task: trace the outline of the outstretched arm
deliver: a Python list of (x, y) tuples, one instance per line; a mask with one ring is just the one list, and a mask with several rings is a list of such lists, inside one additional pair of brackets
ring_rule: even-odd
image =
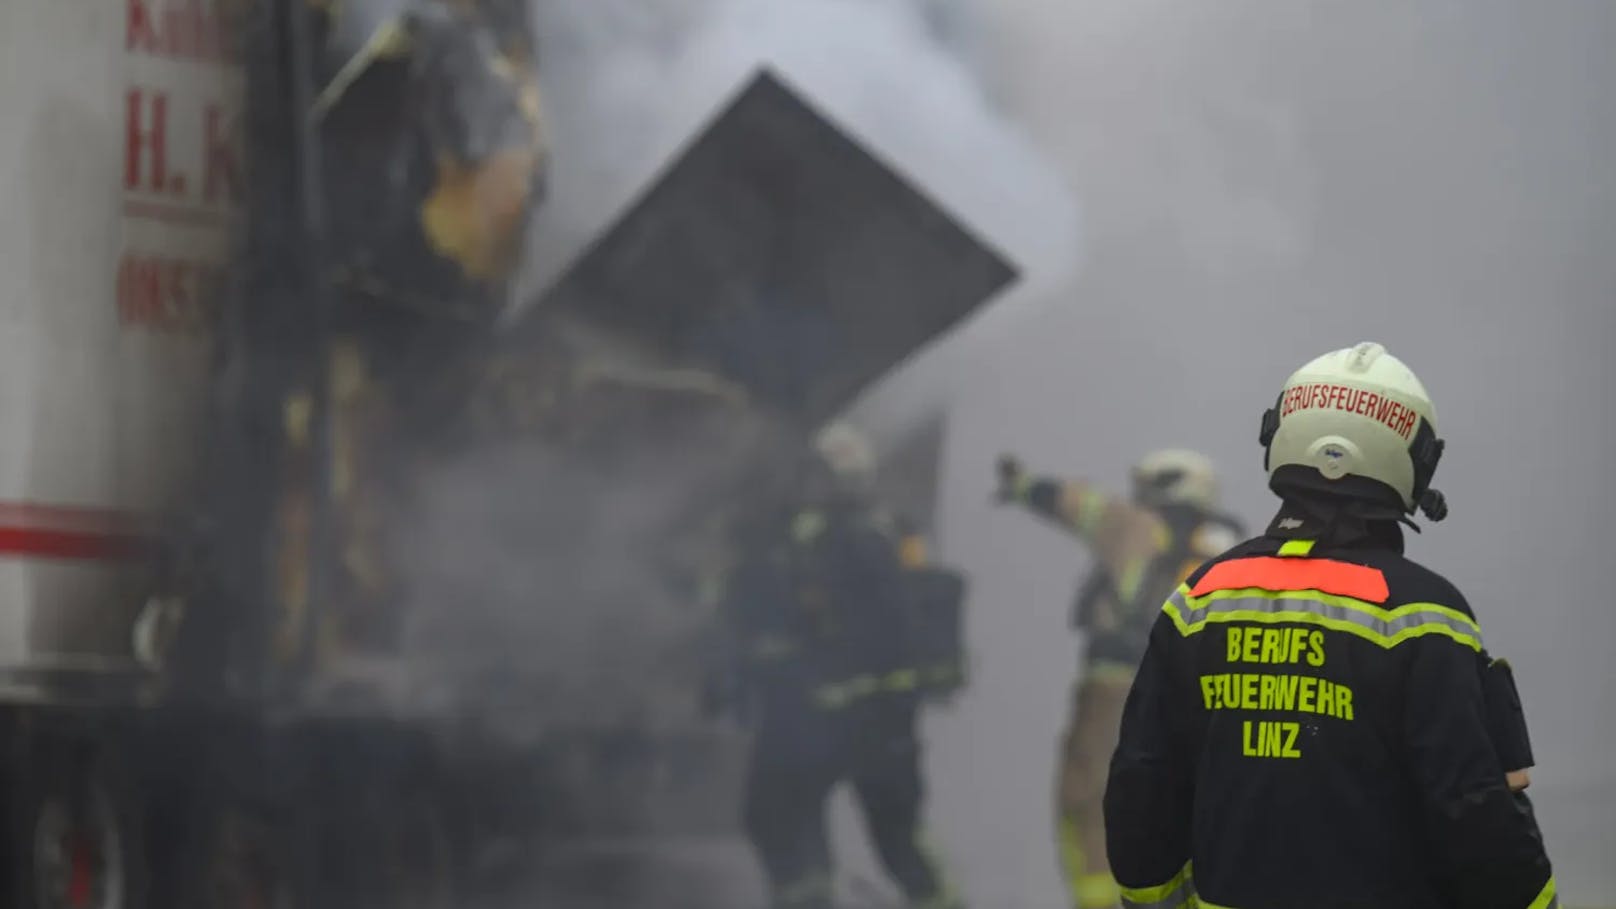
[(1002, 502), (1019, 504), (1078, 537), (1116, 577), (1126, 577), (1137, 566), (1145, 564), (1170, 543), (1167, 528), (1155, 514), (1124, 499), (1109, 494), (1091, 482), (1074, 479), (1063, 480), (1027, 474), (1015, 458), (1005, 455), (999, 462), (999, 498)]

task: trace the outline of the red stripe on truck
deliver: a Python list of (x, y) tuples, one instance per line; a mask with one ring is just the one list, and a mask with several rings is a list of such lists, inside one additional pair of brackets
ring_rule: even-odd
[(9, 556), (77, 560), (109, 560), (132, 558), (141, 547), (139, 538), (113, 534), (101, 534), (47, 530), (34, 528), (0, 526), (0, 558)]
[(143, 522), (130, 512), (19, 502), (0, 502), (0, 558), (11, 557), (70, 560), (111, 560), (131, 558), (140, 553), (146, 535), (142, 531)]

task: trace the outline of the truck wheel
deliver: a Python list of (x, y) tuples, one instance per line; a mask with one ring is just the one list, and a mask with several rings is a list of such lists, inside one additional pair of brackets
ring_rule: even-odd
[(20, 905), (26, 909), (144, 909), (146, 872), (139, 816), (120, 779), (99, 762), (81, 758), (43, 766), (21, 788), (16, 818), (19, 846), (15, 858), (22, 897)]

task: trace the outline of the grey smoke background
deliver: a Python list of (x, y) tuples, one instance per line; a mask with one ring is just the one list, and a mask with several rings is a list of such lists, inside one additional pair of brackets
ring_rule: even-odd
[(554, 144), (553, 192), (539, 224), (533, 284), (545, 286), (761, 64), (769, 65), (884, 159), (894, 164), (1028, 271), (1026, 283), (1049, 290), (1069, 269), (1076, 246), (1075, 216), (1060, 177), (989, 102), (948, 32), (939, 32), (929, 11), (940, 13), (959, 5), (931, 0), (550, 0), (535, 7)]
[[(556, 148), (552, 203), (542, 219), (534, 286), (543, 285), (638, 189), (759, 58), (767, 59), (1029, 270), (1027, 280), (978, 323), (898, 376), (861, 408), (860, 418), (881, 436), (945, 403), (952, 413), (942, 495), (941, 551), (973, 574), (974, 686), (952, 711), (929, 718), (931, 815), (938, 841), (979, 907), (1060, 906), (1048, 793), (1078, 643), (1063, 634), (1068, 600), (1084, 561), (1069, 542), (1022, 516), (991, 513), (986, 500), (995, 453), (1017, 449), (1035, 466), (1123, 485), (1127, 463), (1150, 446), (1194, 444), (1225, 465), (1228, 503), (1255, 527), (1270, 509), (1255, 442), (1257, 415), (1290, 370), (1318, 352), (1373, 337), (1413, 364), (1432, 391), (1450, 451), (1439, 475), (1454, 517), (1411, 541), (1412, 551), (1468, 590), (1493, 649), (1515, 661), (1538, 742), (1537, 799), (1567, 895), (1616, 901), (1616, 709), (1616, 611), (1602, 592), (1604, 526), (1616, 500), (1605, 477), (1616, 419), (1603, 395), (1616, 377), (1607, 352), (1616, 320), (1616, 183), (1607, 170), (1616, 129), (1615, 6), (1598, 0), (1431, 0), (1345, 4), (1267, 0), (1013, 0), (949, 4), (872, 0), (546, 0), (537, 7)], [(860, 875), (873, 872), (844, 805), (838, 806), (839, 853)], [(1083, 205), (1082, 248), (1069, 190)], [(926, 12), (963, 16), (954, 27)]]
[(1616, 182), (1608, 166), (1616, 128), (1616, 63), (1606, 49), (1616, 33), (1616, 6), (1603, 2), (1225, 3), (1000, 0), (992, 4), (993, 58), (999, 90), (1074, 184), (1085, 208), (1087, 256), (1076, 286), (1034, 319), (970, 356), (981, 368), (959, 381), (943, 501), (946, 552), (973, 571), (978, 683), (955, 714), (932, 723), (934, 813), (974, 895), (995, 905), (1058, 906), (1047, 806), (1055, 734), (1076, 643), (1057, 634), (1080, 563), (1067, 541), (1020, 516), (990, 514), (984, 500), (995, 452), (1015, 448), (1036, 465), (1123, 485), (1127, 462), (1148, 446), (1197, 444), (1226, 468), (1228, 502), (1254, 525), (1268, 518), (1255, 438), (1258, 413), (1290, 370), (1317, 352), (1374, 337), (1414, 364), (1433, 393), (1450, 452), (1439, 474), (1454, 516), (1411, 540), (1411, 550), (1467, 590), (1493, 649), (1516, 663), (1540, 758), (1535, 792), (1566, 896), (1591, 904), (1616, 899), (1616, 708), (1616, 616), (1602, 587), (1614, 493), (1607, 478), (1615, 417), (1604, 399), (1616, 378), (1608, 352), (1616, 325)]

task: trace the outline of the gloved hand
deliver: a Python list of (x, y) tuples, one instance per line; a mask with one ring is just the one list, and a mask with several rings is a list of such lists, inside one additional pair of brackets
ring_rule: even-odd
[(1002, 504), (1013, 502), (1016, 498), (1016, 490), (1024, 474), (1023, 466), (1017, 457), (1011, 454), (1001, 454), (997, 462), (997, 472), (998, 484), (995, 495), (996, 500)]

